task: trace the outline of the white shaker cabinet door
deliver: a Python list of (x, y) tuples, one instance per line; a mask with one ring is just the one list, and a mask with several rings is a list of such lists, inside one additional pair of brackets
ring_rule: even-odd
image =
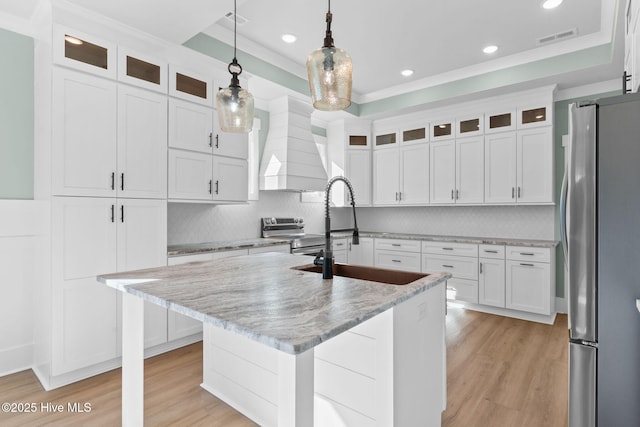
[(485, 155), (484, 159), (485, 163), (485, 203), (494, 203), (499, 204), (516, 202), (516, 132), (506, 132), (485, 136)]
[(213, 137), (214, 139), (212, 115), (214, 112), (211, 108), (185, 101), (169, 98), (168, 135), (168, 143), (169, 147), (182, 149), (212, 154)]
[(456, 147), (454, 140), (435, 142), (430, 143), (430, 202), (433, 204), (448, 204), (455, 203), (455, 197), (456, 161), (455, 157)]
[(500, 259), (479, 258), (479, 270), (478, 303), (498, 307), (505, 307), (505, 261)]
[(167, 190), (166, 182), (167, 176), (167, 99), (165, 95), (123, 85), (119, 85), (118, 90), (118, 141), (117, 148), (118, 166), (117, 187), (118, 197), (156, 198), (160, 199), (166, 198)]
[(517, 197), (518, 203), (553, 203), (553, 135), (551, 127), (543, 127), (518, 132), (517, 147), (517, 174), (518, 178)]
[(374, 205), (390, 205), (397, 204), (399, 199), (399, 154), (397, 149), (393, 148), (374, 150), (373, 155), (374, 180), (373, 185), (374, 201)]
[(456, 191), (455, 193), (456, 203), (463, 203), (480, 204), (484, 202), (484, 135), (477, 137), (472, 137), (456, 140)]
[[(160, 200), (144, 200), (138, 199), (126, 200), (119, 200), (116, 220), (117, 226), (117, 257), (118, 271), (127, 271), (158, 267), (166, 265), (167, 228), (167, 202)], [(145, 347), (149, 347), (167, 342), (167, 309), (156, 304), (145, 302)]]
[(170, 149), (168, 154), (169, 160), (169, 164), (168, 195), (169, 199), (200, 200), (212, 200), (212, 155), (181, 150), (174, 149)]
[(429, 144), (423, 143), (400, 148), (400, 195), (399, 200), (401, 204), (425, 204), (429, 203)]
[(551, 314), (551, 306), (550, 291), (551, 283), (549, 263), (529, 262), (525, 262), (506, 260), (506, 300), (505, 304), (506, 308), (547, 315)]
[(57, 195), (94, 196), (111, 197), (115, 196), (116, 153), (116, 110), (117, 86), (115, 82), (65, 69), (53, 68), (52, 109), (52, 194)]
[(212, 144), (213, 154), (238, 158), (247, 160), (248, 156), (248, 133), (234, 133), (222, 132), (219, 125), (217, 111), (213, 110), (213, 116), (214, 130)]
[(213, 171), (212, 194), (213, 200), (239, 202), (248, 200), (248, 160), (216, 156), (213, 156)]
[(52, 320), (51, 328), (52, 356), (52, 375), (58, 375), (115, 358), (118, 354), (117, 291), (97, 282), (96, 275), (116, 271), (116, 225), (115, 220), (116, 200), (112, 198), (54, 197), (52, 201)]
[[(351, 150), (346, 150), (345, 156), (346, 158), (346, 175), (352, 184), (354, 190), (356, 206), (366, 206), (371, 205), (371, 184), (372, 180), (371, 171), (371, 150), (365, 150), (353, 149)], [(345, 204), (347, 207), (350, 203), (349, 191), (345, 191)]]
[(360, 237), (358, 245), (353, 244), (351, 239), (349, 239), (348, 245), (348, 263), (353, 265), (374, 266), (374, 239), (370, 237)]

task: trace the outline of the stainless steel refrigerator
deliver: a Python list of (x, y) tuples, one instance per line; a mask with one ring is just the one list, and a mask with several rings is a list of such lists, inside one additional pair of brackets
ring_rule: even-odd
[(569, 149), (561, 201), (561, 231), (567, 266), (568, 282), (570, 339), (569, 346), (569, 427), (615, 427), (640, 426), (640, 313), (636, 307), (636, 300), (640, 298), (640, 93), (603, 99), (595, 102), (572, 104), (569, 108)]

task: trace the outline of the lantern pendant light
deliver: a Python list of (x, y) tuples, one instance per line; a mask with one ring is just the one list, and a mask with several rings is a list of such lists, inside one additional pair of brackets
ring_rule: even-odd
[(349, 107), (351, 103), (352, 71), (352, 62), (350, 57), (344, 50), (335, 47), (331, 30), (332, 14), (330, 10), (330, 0), (328, 0), (328, 11), (325, 18), (327, 24), (323, 47), (311, 53), (307, 59), (307, 73), (314, 107), (319, 110), (327, 111), (340, 110)]
[(220, 89), (216, 96), (216, 107), (220, 126), (222, 131), (236, 133), (246, 133), (251, 131), (253, 126), (254, 110), (254, 100), (251, 94), (240, 86), (238, 76), (242, 73), (242, 68), (238, 62), (236, 56), (237, 33), (236, 0), (234, 0), (234, 56), (232, 61), (228, 66), (228, 70), (232, 77), (229, 87)]

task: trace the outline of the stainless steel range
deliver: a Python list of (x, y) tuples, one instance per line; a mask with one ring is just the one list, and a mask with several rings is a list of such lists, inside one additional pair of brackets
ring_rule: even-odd
[(303, 218), (285, 218), (267, 217), (261, 219), (261, 233), (262, 237), (276, 237), (280, 239), (290, 239), (291, 253), (296, 254), (316, 256), (324, 247), (324, 236), (317, 234), (306, 234), (304, 227), (305, 226)]

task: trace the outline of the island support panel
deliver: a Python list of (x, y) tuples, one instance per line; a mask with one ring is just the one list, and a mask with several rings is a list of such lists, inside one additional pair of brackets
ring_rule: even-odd
[(361, 427), (392, 427), (415, 426), (436, 427), (441, 425), (441, 413), (446, 405), (445, 287), (442, 283), (301, 354), (291, 355), (258, 343), (242, 336), (208, 324), (204, 324), (204, 375), (202, 387), (218, 397), (262, 426), (314, 425), (318, 427), (342, 425)]

